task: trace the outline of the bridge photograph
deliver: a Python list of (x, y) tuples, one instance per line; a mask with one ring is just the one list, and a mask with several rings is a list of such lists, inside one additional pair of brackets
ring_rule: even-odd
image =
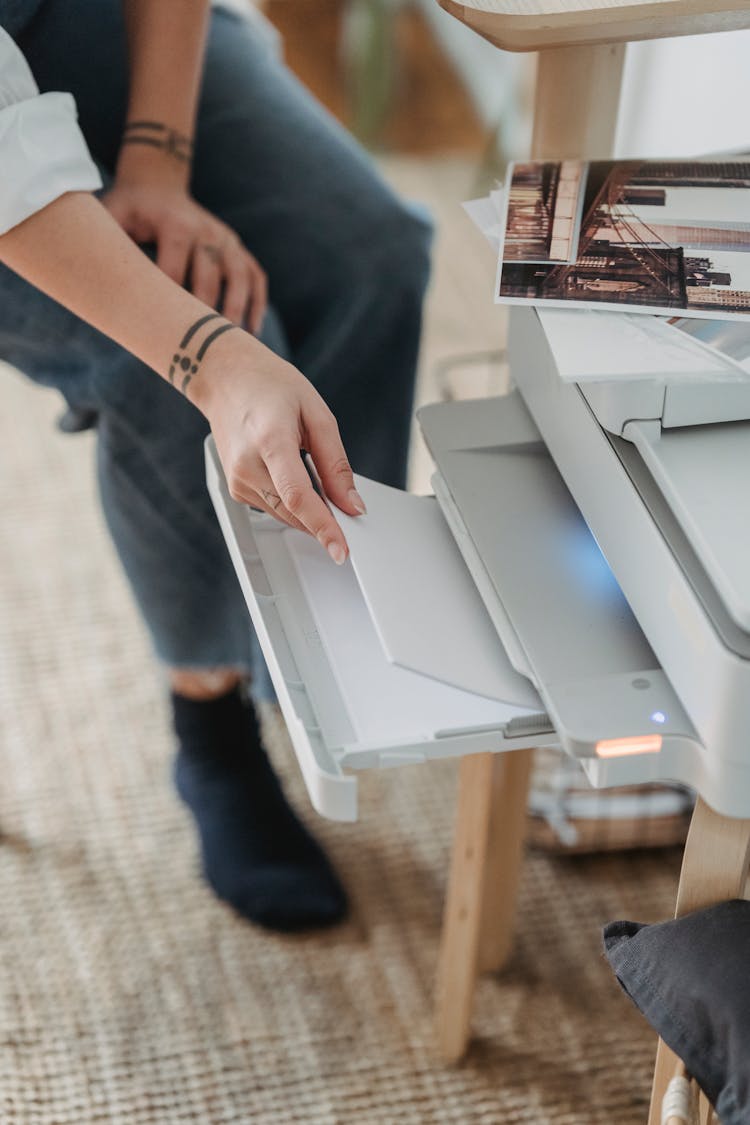
[(683, 310), (687, 315), (725, 317), (750, 316), (750, 159), (726, 161), (575, 161), (515, 163), (511, 168), (507, 190), (507, 213), (497, 299), (510, 302), (573, 301), (650, 311)]

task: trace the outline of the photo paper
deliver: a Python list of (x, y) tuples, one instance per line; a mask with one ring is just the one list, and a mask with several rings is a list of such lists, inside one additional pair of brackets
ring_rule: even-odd
[(571, 306), (638, 312), (679, 314), (683, 317), (750, 321), (750, 159), (735, 158), (723, 161), (711, 160), (586, 162), (573, 160), (515, 163), (510, 166), (504, 194), (506, 206), (496, 290), (499, 303)]

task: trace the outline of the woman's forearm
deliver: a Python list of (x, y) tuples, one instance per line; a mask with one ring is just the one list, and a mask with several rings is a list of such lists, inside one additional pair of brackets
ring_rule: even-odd
[[(149, 260), (94, 197), (86, 193), (73, 192), (64, 195), (0, 237), (0, 260), (54, 299), (135, 354), (161, 376), (167, 378), (178, 344), (193, 322), (214, 311), (172, 281)], [(248, 337), (259, 353), (265, 351), (260, 344)]]
[(209, 6), (206, 0), (123, 0), (128, 37), (130, 88), (126, 129), (118, 163), (117, 177), (142, 179), (151, 171), (170, 174), (175, 181), (188, 185), (190, 172), (190, 146), (193, 136), (205, 44)]
[(313, 489), (300, 457), (300, 449), (310, 452), (328, 497), (351, 516), (364, 512), (332, 413), (300, 372), (175, 283), (146, 257), (93, 195), (71, 191), (0, 236), (0, 261), (134, 354), (188, 397), (208, 417), (233, 496), (315, 536), (338, 564), (347, 557), (346, 538), (330, 511)]
[[(240, 272), (250, 269), (237, 238), (216, 219), (208, 227), (199, 207), (178, 190), (172, 193), (188, 214), (178, 222), (164, 221), (163, 192), (156, 191), (157, 206), (143, 207), (132, 235), (145, 240), (153, 233), (176, 255), (171, 273), (182, 282), (190, 253), (192, 275), (203, 273), (203, 286), (217, 291), (223, 275), (227, 278), (227, 304), (235, 307), (237, 324), (231, 323), (152, 263), (104, 206), (88, 191), (70, 190), (28, 216), (28, 209), (11, 200), (0, 240), (0, 261), (59, 303), (131, 352), (190, 399), (208, 419), (233, 496), (315, 536), (338, 564), (344, 561), (348, 550), (342, 530), (313, 486), (299, 454), (303, 449), (310, 454), (329, 498), (350, 516), (364, 512), (332, 413), (311, 385), (294, 366), (274, 354), (240, 326), (250, 287), (238, 288), (232, 271), (214, 268), (214, 279), (207, 278), (205, 263), (235, 261)], [(168, 127), (184, 127), (194, 112), (202, 55), (206, 0), (130, 0), (135, 29), (132, 110), (174, 115)], [(179, 58), (180, 37), (170, 38), (174, 15), (189, 15), (182, 25), (191, 46), (187, 58)], [(127, 144), (122, 151), (144, 148), (171, 161), (173, 155), (152, 145)], [(30, 74), (22, 70), (26, 97), (35, 98), (37, 91)], [(0, 47), (16, 51), (11, 41), (0, 33)], [(126, 221), (133, 220), (132, 198), (124, 208)], [(160, 56), (166, 34), (168, 66)], [(89, 187), (90, 174), (73, 181)], [(159, 31), (165, 12), (169, 13), (166, 27)], [(191, 221), (190, 208), (199, 212), (197, 221)]]

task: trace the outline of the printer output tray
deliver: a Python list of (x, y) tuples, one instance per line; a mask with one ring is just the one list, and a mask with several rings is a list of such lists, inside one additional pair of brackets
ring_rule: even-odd
[[(503, 686), (496, 699), (488, 699), (486, 675), (475, 692), (436, 680), (434, 670), (420, 675), (414, 656), (434, 637), (436, 650), (452, 613), (415, 616), (413, 628), (426, 631), (420, 645), (411, 646), (409, 666), (395, 664), (387, 612), (383, 607), (384, 583), (362, 588), (350, 563), (337, 569), (312, 539), (231, 500), (212, 440), (206, 446), (209, 487), (314, 807), (323, 814), (342, 821), (356, 818), (356, 780), (350, 770), (562, 742), (579, 756), (593, 758), (599, 741), (653, 734), (652, 711), (659, 709), (669, 716), (660, 732), (666, 739), (691, 738), (694, 733), (534, 430), (517, 394), (495, 406), (505, 420), (487, 450), (488, 469), (495, 453), (495, 471), (474, 479), (488, 527), (498, 524), (518, 565), (527, 554), (528, 566), (516, 572), (516, 594), (523, 594), (522, 610), (510, 628), (498, 594), (482, 587), (482, 567), (468, 566), (481, 596), (462, 604), (487, 644), (487, 611), (500, 639), (496, 663)], [(450, 582), (450, 565), (463, 567), (472, 558), (458, 522), (449, 518), (442, 547), (433, 539), (428, 556), (416, 559), (428, 582), (442, 582), (439, 598), (447, 607), (467, 578)], [(518, 454), (513, 477), (501, 496), (496, 473), (503, 459), (503, 437)], [(434, 558), (438, 550), (456, 559)], [(394, 537), (393, 553), (404, 548)], [(440, 497), (444, 512), (450, 498)]]
[[(433, 481), (441, 505), (491, 617), (517, 669), (526, 673), (539, 691), (564, 747), (572, 754), (585, 759), (594, 757), (601, 742), (619, 742), (624, 754), (633, 747), (696, 737), (693, 727), (660, 666), (605, 559), (557, 469), (518, 391), (498, 398), (428, 406), (419, 411), (419, 422), (438, 471)], [(646, 780), (651, 771), (641, 772), (631, 773), (631, 780)]]
[[(714, 443), (722, 444), (724, 431), (746, 435), (745, 425), (728, 423), (706, 435), (675, 432), (664, 446), (649, 441), (650, 428), (633, 425), (635, 443), (607, 434), (578, 385), (562, 383), (534, 309), (516, 309), (511, 324), (510, 345), (512, 369), (523, 399), (578, 507), (595, 536), (629, 604), (697, 732), (696, 752), (681, 753), (665, 775), (693, 784), (716, 810), (730, 816), (744, 815), (750, 783), (747, 737), (750, 730), (750, 655), (748, 637), (740, 625), (746, 582), (710, 556), (708, 546), (720, 548), (724, 560), (735, 529), (727, 524), (716, 539), (716, 513), (693, 508), (702, 495), (705, 504), (711, 501), (710, 491), (686, 494), (685, 458), (699, 444), (702, 465), (710, 463)], [(741, 522), (745, 496), (738, 480), (732, 493), (742, 509), (733, 515)], [(726, 477), (729, 446), (722, 447), (717, 466)], [(746, 550), (745, 527), (737, 529), (737, 547)], [(735, 591), (734, 605), (721, 597)], [(725, 510), (724, 497), (714, 499)]]
[[(750, 477), (750, 421), (743, 420), (663, 430), (658, 422), (630, 422), (623, 433), (634, 446), (684, 533), (705, 574), (705, 582), (714, 588), (726, 613), (712, 612), (714, 622), (726, 645), (745, 659), (750, 660), (750, 501), (747, 494)], [(615, 450), (632, 465), (634, 461), (615, 439)], [(640, 491), (645, 494), (647, 490), (639, 484)]]
[[(337, 568), (313, 539), (231, 499), (212, 438), (206, 442), (207, 477), (209, 488), (313, 805), (322, 814), (337, 820), (357, 819), (357, 781), (347, 770), (424, 762), (428, 759), (557, 743), (555, 731), (533, 686), (515, 671), (487, 621), (483, 605), (470, 583), (469, 599), (464, 588), (464, 611), (472, 615), (482, 640), (477, 652), (488, 652), (487, 644), (494, 641), (495, 698), (489, 698), (486, 673), (478, 692), (437, 679), (432, 666), (426, 674), (390, 660), (370, 605), (350, 562)], [(432, 568), (428, 559), (426, 581), (463, 563), (445, 526), (442, 549), (448, 557)], [(441, 647), (441, 616), (423, 616), (413, 622), (428, 650), (432, 630), (435, 650)], [(392, 551), (403, 550), (403, 542), (393, 542)], [(450, 600), (449, 587), (438, 595)], [(434, 498), (422, 502), (435, 506)]]

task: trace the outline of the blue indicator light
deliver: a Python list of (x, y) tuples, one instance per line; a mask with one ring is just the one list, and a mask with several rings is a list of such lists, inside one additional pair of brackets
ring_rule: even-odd
[(660, 711), (654, 711), (650, 717), (652, 722), (656, 723), (661, 724), (665, 723), (667, 718), (664, 712)]

